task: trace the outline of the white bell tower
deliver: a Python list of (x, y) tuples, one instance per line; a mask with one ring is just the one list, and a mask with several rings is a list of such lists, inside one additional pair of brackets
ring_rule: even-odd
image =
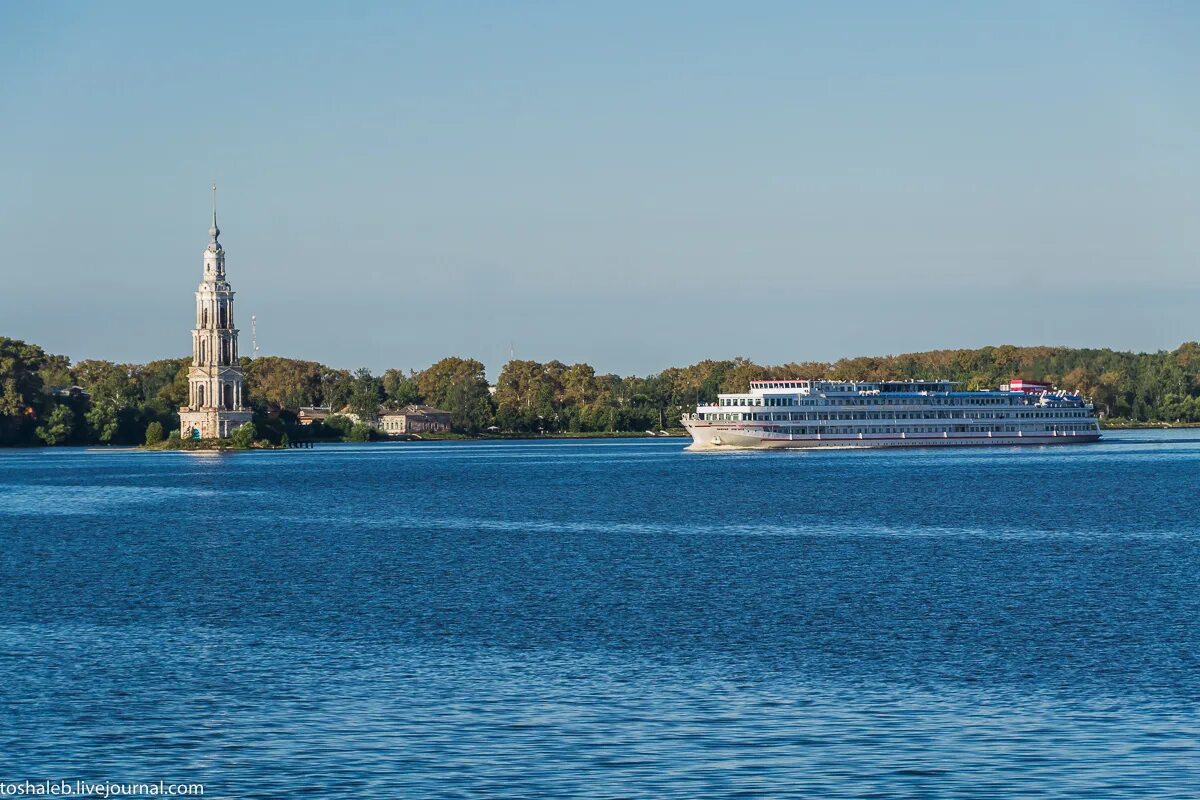
[(225, 277), (225, 252), (220, 242), (216, 214), (216, 184), (213, 184), (213, 217), (209, 243), (203, 254), (204, 269), (202, 280), (196, 293), (196, 312), (195, 327), (192, 332), (193, 356), (189, 374), (189, 394), (188, 405), (180, 409), (181, 438), (225, 438), (235, 428), (250, 421), (252, 414), (244, 404), (244, 376), (238, 361), (238, 331), (234, 326), (234, 293)]

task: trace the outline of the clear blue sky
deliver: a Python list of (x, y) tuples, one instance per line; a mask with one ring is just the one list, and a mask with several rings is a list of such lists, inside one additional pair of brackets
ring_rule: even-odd
[(220, 220), (247, 354), (251, 313), (258, 315), (261, 351), (342, 366), (420, 368), (447, 354), (478, 357), (495, 373), (513, 342), (518, 357), (590, 362), (600, 370), (634, 374), (738, 353), (766, 363), (1002, 343), (1170, 349), (1200, 333), (1200, 4), (1084, 3), (490, 3), (356, 4), (0, 3), (0, 243), (0, 332), (70, 355), (136, 361), (185, 354), (208, 225), (210, 179), (220, 184)]

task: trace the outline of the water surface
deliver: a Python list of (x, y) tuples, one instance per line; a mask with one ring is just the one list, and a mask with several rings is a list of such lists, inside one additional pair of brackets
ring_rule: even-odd
[(964, 797), (1193, 798), (1200, 794), (1200, 434), (1189, 431), (1112, 432), (1098, 445), (1049, 448), (692, 454), (681, 440), (399, 443), (225, 455), (58, 449), (0, 451), (0, 780), (83, 779), (204, 781), (207, 797)]

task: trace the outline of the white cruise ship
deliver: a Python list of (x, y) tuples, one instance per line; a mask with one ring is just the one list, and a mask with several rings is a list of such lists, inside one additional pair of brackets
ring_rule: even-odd
[(1101, 435), (1092, 404), (1077, 395), (1055, 390), (1046, 384), (1014, 380), (995, 391), (958, 391), (952, 381), (908, 381), (848, 382), (823, 380), (751, 380), (748, 394), (720, 394), (715, 404), (698, 405), (695, 413), (683, 415), (683, 423), (693, 439), (690, 450), (769, 448), (1040, 445), (1095, 442)]

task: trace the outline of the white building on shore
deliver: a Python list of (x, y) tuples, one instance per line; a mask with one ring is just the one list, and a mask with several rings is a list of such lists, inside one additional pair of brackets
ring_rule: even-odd
[(209, 242), (203, 254), (204, 266), (203, 278), (196, 293), (196, 318), (193, 333), (193, 358), (189, 373), (189, 392), (188, 405), (180, 408), (181, 437), (186, 438), (224, 438), (234, 429), (251, 420), (252, 412), (245, 407), (244, 376), (238, 360), (238, 331), (234, 326), (234, 293), (225, 277), (225, 252), (218, 239), (220, 233), (216, 217), (216, 189), (213, 185), (213, 218)]
[(392, 408), (380, 407), (374, 415), (365, 418), (353, 412), (348, 405), (342, 408), (337, 415), (348, 418), (355, 424), (363, 424), (373, 429), (391, 436), (448, 432), (452, 430), (452, 413), (429, 406), (418, 404), (410, 404), (400, 408)]

